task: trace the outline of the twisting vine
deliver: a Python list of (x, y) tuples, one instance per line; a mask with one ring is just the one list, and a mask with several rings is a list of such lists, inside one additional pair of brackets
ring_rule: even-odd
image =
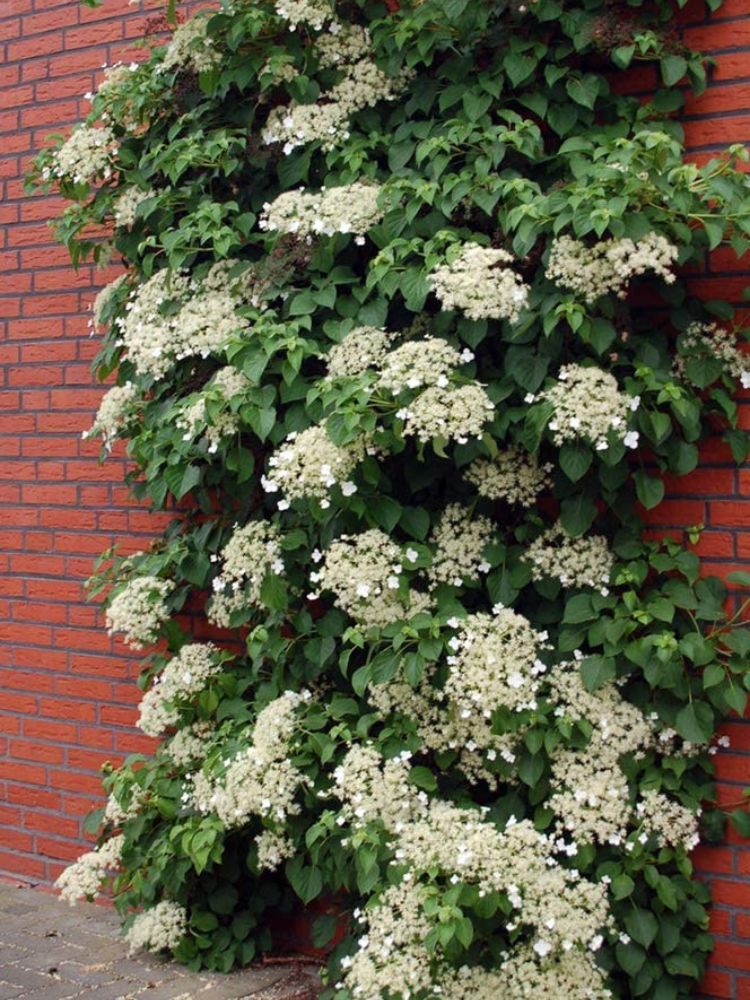
[[(694, 299), (683, 275), (724, 243), (740, 255), (750, 247), (750, 183), (737, 166), (742, 148), (702, 164), (684, 159), (679, 85), (703, 86), (707, 62), (681, 45), (670, 0), (428, 0), (387, 5), (371, 0), (226, 0), (218, 11), (180, 22), (166, 45), (152, 33), (144, 61), (108, 69), (85, 123), (38, 158), (34, 183), (58, 187), (70, 200), (58, 228), (74, 259), (123, 257), (128, 270), (97, 297), (92, 322), (103, 337), (97, 372), (116, 375), (93, 424), (107, 451), (122, 438), (134, 463), (131, 490), (159, 510), (181, 503), (171, 528), (147, 552), (107, 562), (108, 627), (147, 652), (139, 726), (162, 742), (107, 776), (108, 805), (91, 820), (100, 842), (59, 879), (69, 899), (111, 886), (132, 946), (166, 950), (196, 968), (244, 965), (272, 946), (267, 914), (328, 894), (350, 913), (349, 932), (329, 958), (327, 997), (340, 999), (688, 997), (710, 951), (707, 888), (694, 878), (689, 853), (701, 835), (720, 836), (725, 814), (715, 809), (712, 760), (721, 717), (745, 710), (750, 639), (722, 581), (704, 576), (688, 539), (651, 540), (640, 514), (664, 498), (663, 474), (693, 471), (704, 439), (720, 433), (739, 462), (749, 451), (733, 395), (750, 377), (730, 305)], [(612, 80), (637, 60), (657, 65), (663, 84), (647, 103), (619, 94)], [(320, 945), (333, 934), (338, 918), (327, 913), (316, 924)], [(113, 234), (105, 243), (88, 235), (104, 223)]]

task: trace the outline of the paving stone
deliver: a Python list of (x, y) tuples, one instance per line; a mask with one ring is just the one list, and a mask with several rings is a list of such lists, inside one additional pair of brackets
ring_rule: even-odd
[(149, 954), (130, 956), (120, 935), (118, 917), (110, 910), (89, 904), (71, 908), (49, 893), (0, 884), (0, 1000), (169, 1000), (315, 1000), (320, 992), (320, 982), (314, 968), (303, 961), (298, 965), (269, 965), (224, 975), (216, 973), (191, 973), (183, 967)]
[(22, 986), (15, 986), (10, 983), (6, 983), (0, 982), (0, 1000), (14, 1000), (17, 998), (22, 997), (24, 991)]

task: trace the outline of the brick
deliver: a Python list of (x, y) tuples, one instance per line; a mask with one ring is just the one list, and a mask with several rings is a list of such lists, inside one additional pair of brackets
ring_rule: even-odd
[(733, 983), (731, 977), (725, 972), (721, 972), (713, 970), (709, 970), (705, 976), (701, 984), (700, 989), (701, 994), (712, 1000), (730, 1000), (733, 996)]

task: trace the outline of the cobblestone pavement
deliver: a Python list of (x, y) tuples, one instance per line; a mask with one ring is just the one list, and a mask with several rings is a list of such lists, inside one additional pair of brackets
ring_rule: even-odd
[(270, 965), (227, 975), (189, 972), (182, 967), (150, 955), (129, 956), (119, 933), (118, 919), (113, 911), (91, 904), (83, 904), (72, 908), (47, 892), (0, 883), (0, 1000), (67, 1000), (90, 997), (94, 1000), (127, 1000), (138, 997), (147, 1000), (236, 1000), (315, 1000), (320, 989), (314, 967), (307, 964)]

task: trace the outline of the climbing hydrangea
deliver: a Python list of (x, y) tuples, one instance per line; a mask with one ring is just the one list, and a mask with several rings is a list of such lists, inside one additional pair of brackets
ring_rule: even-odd
[(402, 552), (385, 533), (376, 529), (371, 529), (357, 536), (342, 536), (325, 551), (319, 570), (310, 574), (311, 582), (322, 590), (333, 591), (338, 605), (362, 625), (381, 627), (413, 615), (428, 606), (429, 600), (426, 594), (411, 590), (402, 595)]
[(642, 240), (618, 239), (606, 240), (589, 246), (568, 236), (561, 236), (552, 243), (546, 274), (549, 279), (583, 297), (589, 305), (604, 295), (611, 294), (625, 298), (630, 280), (651, 271), (668, 284), (674, 283), (675, 277), (672, 269), (679, 256), (679, 249), (658, 233), (649, 233)]
[(609, 436), (619, 439), (629, 448), (638, 447), (639, 433), (628, 428), (629, 416), (639, 406), (639, 398), (629, 397), (619, 389), (617, 381), (612, 375), (598, 368), (575, 365), (567, 365), (559, 370), (556, 383), (542, 393), (540, 398), (553, 405), (554, 414), (548, 425), (556, 445), (562, 445), (567, 441), (581, 439), (591, 444), (598, 450), (605, 450), (609, 445)]
[(217, 50), (207, 32), (208, 18), (198, 16), (190, 19), (177, 27), (164, 53), (164, 57), (160, 67), (162, 71), (177, 70), (191, 70), (196, 73), (209, 71), (218, 65), (222, 56)]
[(531, 543), (526, 549), (522, 558), (531, 565), (532, 573), (535, 579), (556, 578), (564, 587), (590, 587), (598, 589), (606, 595), (614, 564), (614, 557), (610, 550), (606, 539), (602, 536), (571, 537), (559, 521)]
[(538, 655), (545, 645), (547, 634), (535, 632), (527, 619), (509, 609), (497, 608), (492, 615), (480, 614), (470, 616), (462, 622), (458, 633), (450, 642), (452, 652), (445, 693), (458, 707), (462, 713), (472, 713), (479, 708), (486, 715), (503, 706), (516, 711), (535, 707), (535, 696), (538, 685), (538, 676), (546, 670)]
[(173, 582), (152, 576), (140, 576), (133, 579), (111, 599), (106, 611), (107, 628), (110, 633), (122, 633), (127, 643), (137, 650), (157, 641), (163, 624), (169, 616), (169, 609), (165, 600), (175, 588)]
[(324, 427), (313, 426), (298, 434), (292, 431), (284, 444), (269, 460), (271, 476), (263, 478), (263, 488), (268, 493), (283, 492), (284, 498), (278, 502), (279, 509), (287, 509), (290, 501), (306, 497), (317, 498), (325, 509), (330, 506), (329, 492), (337, 484), (346, 497), (356, 492), (356, 487), (349, 477), (368, 451), (367, 439), (363, 436), (344, 446), (335, 445), (330, 439)]
[(498, 453), (492, 460), (476, 459), (464, 472), (465, 479), (474, 486), (482, 497), (493, 500), (502, 499), (511, 504), (516, 504), (531, 508), (540, 494), (551, 488), (550, 472), (554, 469), (550, 462), (540, 466), (534, 457), (514, 446)]
[(75, 183), (88, 183), (99, 177), (107, 179), (112, 175), (113, 154), (116, 143), (114, 132), (108, 127), (90, 127), (85, 125), (77, 127), (55, 153), (49, 166), (45, 168), (48, 177), (60, 180), (69, 180)]
[(404, 436), (414, 436), (423, 444), (435, 439), (443, 439), (465, 445), (471, 437), (481, 438), (486, 422), (493, 417), (494, 405), (480, 384), (468, 384), (457, 387), (430, 386), (407, 405), (398, 410), (396, 416), (404, 421)]
[(129, 382), (122, 386), (113, 386), (104, 395), (97, 411), (93, 426), (88, 430), (81, 435), (85, 438), (95, 435), (101, 435), (105, 449), (111, 449), (115, 440), (132, 419), (138, 394), (134, 385)]
[(136, 221), (139, 207), (147, 201), (155, 196), (153, 189), (143, 190), (136, 187), (132, 187), (125, 190), (117, 199), (113, 207), (114, 225), (120, 227), (131, 229)]
[(372, 326), (354, 327), (348, 332), (342, 341), (334, 345), (325, 357), (329, 378), (338, 378), (358, 375), (370, 369), (379, 369), (386, 356), (389, 347), (394, 338), (394, 334)]
[[(176, 420), (177, 426), (184, 431), (183, 440), (190, 441), (203, 431), (207, 444), (209, 453), (217, 452), (221, 444), (238, 433), (240, 425), (240, 418), (237, 407), (232, 406), (248, 394), (251, 383), (243, 373), (230, 366), (225, 366), (216, 373), (201, 395), (182, 409)], [(217, 414), (210, 406), (211, 398), (223, 405)]]
[(268, 522), (250, 521), (244, 526), (236, 527), (229, 541), (221, 551), (221, 572), (212, 582), (213, 595), (208, 608), (208, 618), (213, 624), (228, 627), (233, 612), (262, 604), (263, 584), (269, 576), (281, 577), (285, 571), (281, 550), (281, 534), (276, 526)]
[[(742, 316), (721, 302), (702, 304), (677, 265), (744, 248), (750, 189), (741, 148), (688, 164), (675, 117), (687, 83), (705, 78), (704, 61), (669, 36), (678, 0), (630, 0), (631, 18), (607, 1), (333, 3), (329, 0), (214, 0), (194, 17), (150, 17), (137, 63), (107, 68), (82, 126), (38, 156), (33, 181), (65, 201), (58, 230), (78, 264), (123, 267), (95, 299), (90, 319), (98, 376), (114, 385), (102, 400), (91, 432), (127, 444), (126, 490), (155, 511), (162, 535), (131, 558), (114, 548), (95, 566), (91, 595), (106, 593), (107, 626), (144, 653), (139, 725), (158, 745), (106, 772), (98, 843), (60, 877), (65, 899), (111, 890), (132, 947), (168, 952), (192, 966), (224, 971), (256, 961), (278, 943), (270, 911), (290, 913), (296, 899), (326, 911), (315, 932), (338, 931), (325, 976), (331, 1000), (598, 1000), (687, 996), (703, 975), (708, 889), (693, 878), (687, 854), (698, 841), (699, 800), (711, 803), (719, 721), (747, 709), (746, 608), (727, 619), (727, 587), (705, 573), (690, 537), (654, 537), (642, 515), (664, 495), (663, 478), (693, 471), (710, 436), (720, 434), (740, 463), (750, 450), (731, 391), (750, 383)], [(634, 58), (672, 91), (647, 105), (621, 88), (616, 72)], [(706, 827), (717, 834), (723, 811), (707, 807)], [(733, 809), (735, 825), (747, 829), (745, 808)]]
[(224, 774), (215, 779), (201, 770), (191, 776), (188, 797), (200, 813), (215, 813), (227, 828), (243, 827), (253, 816), (260, 816), (282, 822), (289, 816), (299, 812), (299, 806), (295, 801), (297, 790), (304, 781), (304, 775), (289, 762), (289, 747), (297, 725), (297, 708), (311, 696), (292, 692), (287, 692), (260, 711), (247, 743), (247, 747), (228, 762)]
[(56, 880), (55, 885), (60, 891), (61, 898), (74, 905), (81, 899), (91, 900), (98, 895), (106, 878), (119, 867), (124, 840), (121, 834), (108, 839), (105, 843), (93, 850), (85, 853), (75, 862), (66, 868)]
[(266, 203), (259, 224), (262, 229), (306, 237), (322, 234), (329, 236), (335, 233), (354, 233), (358, 242), (362, 242), (366, 233), (382, 219), (383, 212), (378, 205), (379, 188), (377, 184), (356, 183), (350, 185), (332, 188), (315, 193), (302, 190), (285, 192), (277, 197), (273, 203)]
[(529, 291), (520, 276), (507, 266), (513, 262), (512, 255), (501, 249), (485, 248), (475, 244), (465, 244), (457, 257), (450, 262), (434, 270), (430, 278), (433, 290), (445, 309), (458, 309), (471, 319), (493, 318), (516, 322), (522, 309), (526, 306)]
[(323, 149), (330, 150), (349, 137), (349, 121), (352, 115), (381, 101), (393, 101), (401, 94), (412, 74), (403, 70), (394, 77), (380, 69), (373, 59), (369, 32), (356, 24), (343, 24), (335, 19), (326, 34), (317, 39), (316, 48), (320, 67), (340, 69), (343, 77), (314, 103), (295, 103), (275, 108), (270, 115), (263, 133), (263, 140), (270, 145), (282, 142), (284, 153), (288, 155), (298, 147), (319, 140)]
[(484, 559), (484, 552), (493, 535), (494, 526), (488, 518), (471, 514), (459, 504), (450, 504), (442, 513), (430, 536), (430, 542), (436, 547), (428, 573), (431, 586), (447, 583), (460, 587), (490, 570), (490, 564)]
[(155, 677), (153, 684), (140, 703), (138, 725), (146, 735), (159, 736), (167, 729), (176, 725), (180, 718), (180, 703), (191, 699), (205, 688), (209, 680), (221, 671), (221, 661), (216, 657), (217, 650), (212, 644), (192, 643), (183, 647), (177, 656), (170, 660), (162, 672)]
[(126, 935), (130, 953), (143, 949), (156, 953), (175, 949), (186, 934), (188, 913), (184, 907), (172, 900), (164, 900), (136, 915)]
[(691, 370), (687, 364), (692, 361), (700, 367), (705, 360), (714, 360), (719, 362), (726, 374), (738, 380), (743, 388), (750, 388), (750, 357), (740, 349), (736, 337), (732, 332), (713, 323), (709, 324), (694, 323), (690, 325), (680, 339), (678, 353), (675, 358), (675, 369), (680, 377), (691, 380)]

